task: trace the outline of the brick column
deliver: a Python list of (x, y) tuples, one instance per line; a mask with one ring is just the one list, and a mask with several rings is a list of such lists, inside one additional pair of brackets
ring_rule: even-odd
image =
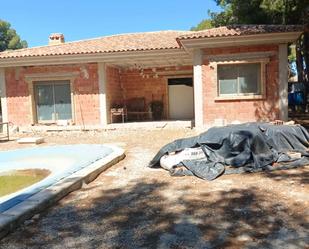
[(194, 87), (194, 103), (195, 123), (195, 127), (199, 129), (204, 127), (203, 120), (203, 91), (202, 70), (202, 63), (203, 55), (202, 50), (198, 49), (194, 50), (193, 57), (193, 63), (194, 67), (193, 71)]
[(281, 120), (287, 121), (288, 119), (288, 73), (287, 68), (288, 64), (287, 45), (288, 44), (280, 44), (279, 47), (279, 54), (278, 58), (279, 62), (279, 115)]
[(99, 88), (99, 92), (100, 112), (100, 124), (103, 125), (107, 125), (109, 122), (109, 118), (108, 114), (109, 112), (107, 103), (106, 88), (106, 78), (107, 80), (106, 73), (106, 64), (104, 63), (98, 63), (98, 76)]
[(0, 97), (2, 112), (2, 121), (4, 122), (8, 122), (7, 104), (6, 89), (5, 74), (5, 70), (4, 68), (0, 68)]

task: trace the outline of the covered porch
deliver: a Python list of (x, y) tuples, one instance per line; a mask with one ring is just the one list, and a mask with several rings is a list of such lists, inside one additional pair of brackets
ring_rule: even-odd
[(169, 121), (189, 121), (190, 125), (194, 118), (194, 101), (193, 70), (192, 59), (179, 56), (170, 56), (168, 57), (141, 59), (141, 58), (115, 61), (111, 63), (99, 63), (99, 80), (101, 120), (101, 125), (114, 124), (119, 123), (118, 126), (125, 123)]

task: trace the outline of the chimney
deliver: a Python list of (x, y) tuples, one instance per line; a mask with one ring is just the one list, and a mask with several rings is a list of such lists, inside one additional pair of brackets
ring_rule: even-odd
[(64, 36), (62, 33), (52, 33), (49, 37), (49, 45), (57, 45), (65, 43)]

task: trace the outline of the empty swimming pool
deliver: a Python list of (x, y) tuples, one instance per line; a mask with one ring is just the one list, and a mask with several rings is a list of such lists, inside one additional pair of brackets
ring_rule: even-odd
[(0, 198), (0, 214), (20, 203), (26, 200), (30, 197), (44, 189), (49, 187), (63, 179), (91, 165), (108, 156), (114, 152), (115, 147), (106, 145), (91, 144), (83, 144), (79, 145), (67, 145), (31, 148), (8, 151), (0, 152), (0, 174), (9, 171), (14, 170), (37, 169), (44, 169), (48, 170), (52, 173), (44, 179), (30, 186), (11, 194), (6, 195)]

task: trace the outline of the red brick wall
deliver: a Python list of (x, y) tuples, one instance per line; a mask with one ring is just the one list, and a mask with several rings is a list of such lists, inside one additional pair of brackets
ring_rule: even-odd
[[(124, 91), (124, 99), (128, 99), (138, 97), (145, 97), (146, 103), (148, 106), (152, 100), (159, 100), (163, 101), (164, 107), (164, 118), (167, 118), (168, 114), (168, 91), (167, 78), (172, 76), (176, 76), (171, 72), (184, 71), (188, 71), (192, 70), (192, 66), (176, 67), (156, 68), (155, 72), (151, 69), (144, 69), (142, 73), (141, 70), (128, 70), (122, 71), (120, 75), (121, 83), (122, 87)], [(155, 75), (158, 74), (158, 76)]]
[(237, 120), (241, 122), (260, 121), (278, 119), (279, 115), (278, 102), (278, 65), (278, 46), (272, 45), (268, 45), (266, 46), (250, 46), (207, 49), (204, 50), (204, 55), (212, 55), (254, 52), (272, 51), (275, 53), (270, 57), (270, 61), (266, 66), (266, 97), (261, 100), (216, 100), (217, 94), (217, 89), (216, 72), (213, 66), (211, 67), (208, 60), (204, 59), (202, 68), (203, 92), (203, 99), (204, 125), (212, 125), (215, 119), (224, 119), (229, 123)]
[[(55, 76), (59, 73), (74, 73), (73, 80), (73, 87), (74, 99), (72, 108), (75, 116), (75, 124), (79, 125), (88, 124), (100, 124), (100, 113), (98, 75), (98, 67), (96, 63), (90, 64), (63, 65), (51, 66), (38, 66), (14, 68), (7, 68), (5, 74), (6, 79), (8, 111), (8, 117), (10, 121), (17, 125), (29, 125), (32, 123), (31, 106), (31, 99), (28, 84), (24, 77), (38, 74)], [(165, 118), (167, 117), (168, 101), (167, 82), (167, 78), (173, 76), (172, 72), (179, 70), (192, 70), (192, 66), (177, 68), (173, 67), (165, 68), (157, 68), (155, 73), (152, 69), (145, 69), (143, 74), (138, 70), (121, 70), (115, 67), (107, 67), (106, 75), (107, 83), (106, 88), (108, 105), (117, 104), (123, 104), (126, 99), (137, 97), (145, 97), (147, 106), (153, 100), (162, 100), (164, 104), (164, 112)], [(155, 76), (156, 72), (164, 75)]]
[(76, 124), (99, 124), (99, 96), (97, 64), (82, 64), (78, 65), (43, 66), (12, 68), (7, 68), (5, 72), (7, 94), (8, 112), (8, 117), (9, 121), (17, 125), (28, 125), (32, 123), (30, 95), (29, 91), (28, 84), (25, 80), (25, 75), (44, 74), (55, 73), (62, 73), (77, 72), (78, 76), (74, 76), (73, 84), (74, 100), (74, 104), (73, 108), (75, 113), (75, 118)]
[(107, 102), (110, 107), (116, 105), (114, 104), (119, 104), (119, 105), (123, 104), (123, 91), (121, 85), (120, 78), (119, 69), (115, 67), (107, 67), (106, 70), (106, 86), (107, 98)]
[(147, 79), (145, 75), (144, 78), (140, 75), (140, 72), (136, 70), (131, 71), (129, 70), (121, 73), (121, 83), (123, 87), (124, 91), (124, 97), (126, 100), (137, 97), (145, 97), (146, 107), (150, 104), (152, 100), (159, 100), (163, 101), (164, 107), (164, 113), (166, 116), (166, 112), (167, 100), (166, 102), (167, 94), (167, 89), (166, 80), (162, 77), (155, 78), (152, 76)]
[(31, 124), (31, 108), (29, 98), (29, 92), (27, 83), (24, 80), (23, 76), (25, 69), (20, 68), (19, 72), (14, 69), (16, 68), (7, 68), (5, 71), (6, 90), (7, 98), (7, 102), (8, 120), (13, 123), (17, 125), (24, 124)]
[[(98, 72), (98, 68), (97, 64), (87, 64), (83, 65), (80, 65), (75, 68), (82, 73), (77, 77), (76, 77), (73, 83), (74, 91), (75, 112), (75, 116), (76, 124), (80, 125), (84, 124), (93, 125), (100, 124), (100, 110), (99, 95)], [(83, 75), (83, 72), (81, 72), (81, 67), (84, 67), (88, 73), (88, 75)], [(71, 69), (74, 69), (74, 65)]]

